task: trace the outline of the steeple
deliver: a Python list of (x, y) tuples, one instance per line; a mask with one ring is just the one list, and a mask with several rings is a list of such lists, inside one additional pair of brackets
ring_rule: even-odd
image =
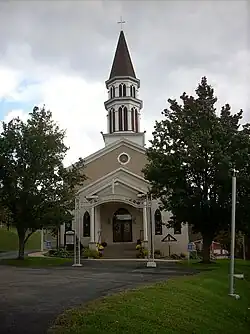
[[(145, 134), (140, 131), (140, 110), (142, 109), (143, 103), (138, 97), (140, 85), (140, 80), (136, 77), (123, 30), (121, 30), (118, 41), (112, 66), (109, 78), (106, 82), (106, 86), (108, 90), (108, 99), (104, 104), (107, 111), (107, 133), (102, 135), (106, 146), (122, 138), (132, 141), (139, 145), (144, 146), (145, 144)], [(121, 20), (121, 24), (125, 22)]]
[(113, 63), (111, 70), (109, 79), (111, 79), (117, 76), (129, 76), (135, 78), (136, 78), (135, 72), (132, 63), (128, 48), (125, 37), (124, 32), (121, 30), (117, 46)]

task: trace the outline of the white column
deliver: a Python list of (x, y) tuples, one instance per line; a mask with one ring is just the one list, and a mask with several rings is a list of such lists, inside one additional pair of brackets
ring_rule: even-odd
[(132, 120), (131, 107), (130, 110), (128, 108), (128, 131), (132, 131)]
[(115, 130), (118, 131), (119, 131), (119, 115), (118, 110), (119, 109), (115, 110)]
[(144, 240), (142, 241), (148, 241), (148, 226), (147, 211), (147, 203), (148, 202), (144, 201), (143, 210), (143, 232)]
[(91, 212), (90, 227), (90, 243), (94, 243), (95, 241), (95, 208), (94, 204), (91, 208)]
[(100, 241), (102, 240), (99, 240), (99, 236), (101, 227), (100, 214), (100, 206), (97, 206), (95, 209), (95, 241), (96, 243)]

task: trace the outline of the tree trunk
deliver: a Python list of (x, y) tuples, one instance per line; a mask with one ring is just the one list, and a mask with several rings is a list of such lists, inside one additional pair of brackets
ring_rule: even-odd
[(211, 236), (205, 234), (204, 236), (203, 234), (203, 253), (202, 251), (203, 258), (202, 263), (206, 263), (207, 264), (211, 263), (210, 253), (210, 249), (213, 239)]
[(19, 230), (18, 231), (19, 242), (18, 259), (20, 260), (24, 260), (24, 256), (25, 242), (25, 231)]

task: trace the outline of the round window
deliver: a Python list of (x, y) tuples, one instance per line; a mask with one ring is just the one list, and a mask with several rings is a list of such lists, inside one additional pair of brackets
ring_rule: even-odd
[(122, 164), (127, 164), (129, 162), (130, 158), (128, 154), (126, 153), (121, 153), (118, 157), (118, 161)]

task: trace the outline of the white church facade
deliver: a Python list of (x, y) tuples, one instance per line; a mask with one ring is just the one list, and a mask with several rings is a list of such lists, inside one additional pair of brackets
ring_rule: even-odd
[[(139, 98), (140, 81), (136, 76), (123, 31), (121, 30), (109, 78), (106, 82), (108, 93), (108, 99), (104, 104), (107, 111), (107, 132), (102, 134), (105, 147), (85, 158), (84, 174), (87, 178), (83, 188), (79, 189), (77, 195), (77, 208), (74, 219), (72, 229), (76, 231), (82, 245), (95, 249), (97, 243), (106, 242), (107, 246), (104, 251), (104, 256), (115, 257), (126, 257), (126, 254), (132, 254), (138, 239), (140, 239), (146, 249), (154, 240), (154, 248), (163, 255), (187, 253), (188, 235), (188, 226), (182, 226), (178, 230), (170, 229), (165, 224), (169, 221), (170, 213), (159, 210), (159, 201), (150, 199), (147, 195), (150, 185), (144, 178), (142, 171), (146, 163), (145, 133), (140, 130), (140, 120), (143, 103)], [(61, 244), (65, 244), (65, 226), (61, 226)]]

